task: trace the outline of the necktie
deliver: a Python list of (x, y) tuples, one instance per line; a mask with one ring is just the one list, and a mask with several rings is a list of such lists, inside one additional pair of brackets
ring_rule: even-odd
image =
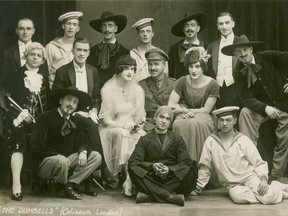
[(102, 68), (100, 69), (107, 69), (109, 66), (109, 57), (110, 51), (111, 51), (115, 48), (116, 44), (117, 43), (111, 44), (113, 43), (103, 43), (99, 45), (100, 53), (98, 61), (98, 65)]
[(257, 78), (256, 74), (258, 74), (258, 73), (262, 68), (262, 66), (255, 64), (252, 64), (245, 66), (240, 72), (242, 75), (247, 77), (247, 82), (248, 88), (249, 88), (254, 85), (255, 81), (256, 83)]
[(60, 132), (62, 136), (64, 136), (68, 135), (71, 131), (72, 129), (76, 129), (77, 127), (75, 123), (71, 120), (70, 119), (64, 118), (64, 122), (61, 128), (61, 132)]

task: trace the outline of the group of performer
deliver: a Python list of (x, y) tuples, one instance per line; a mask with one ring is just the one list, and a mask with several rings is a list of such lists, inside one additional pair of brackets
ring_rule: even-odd
[[(245, 35), (235, 36), (233, 30), (235, 23), (231, 14), (227, 12), (220, 13), (217, 18), (217, 27), (221, 36), (207, 47), (197, 34), (206, 27), (207, 15), (201, 12), (187, 16), (175, 24), (171, 29), (172, 34), (183, 38), (171, 47), (168, 53), (152, 44), (154, 18), (143, 18), (130, 27), (136, 30), (139, 37), (139, 45), (130, 51), (118, 42), (116, 35), (125, 29), (127, 22), (126, 15), (116, 15), (109, 11), (103, 12), (100, 18), (90, 21), (90, 26), (103, 35), (103, 40), (92, 48), (86, 38), (76, 38), (84, 13), (74, 10), (58, 17), (64, 31), (63, 36), (55, 38), (45, 46), (31, 40), (35, 31), (33, 20), (24, 17), (18, 21), (16, 29), (18, 43), (2, 52), (1, 61), (1, 117), (3, 121), (3, 135), (0, 144), (9, 149), (12, 175), (12, 200), (21, 201), (23, 197), (21, 186), (21, 173), (25, 154), (29, 151), (32, 161), (33, 178), (43, 180), (53, 180), (54, 186), (61, 196), (77, 200), (82, 200), (80, 183), (85, 185), (84, 192), (91, 196), (97, 196), (98, 192), (95, 186), (93, 176), (95, 169), (101, 170), (102, 184), (116, 189), (119, 184), (119, 175), (121, 171), (125, 177), (122, 186), (122, 194), (129, 197), (136, 195), (136, 202), (165, 202), (182, 206), (189, 195), (196, 196), (200, 194), (209, 181), (212, 172), (216, 172), (220, 184), (227, 189), (232, 200), (236, 203), (255, 203), (272, 204), (281, 202), (283, 198), (288, 198), (288, 186), (279, 181), (285, 171), (288, 161), (288, 52), (272, 51), (257, 52), (263, 43), (259, 41), (250, 41)], [(276, 136), (277, 140), (274, 150), (272, 171), (268, 171), (267, 162), (263, 161), (256, 147), (259, 134), (258, 130), (264, 118), (277, 120)], [(239, 125), (240, 132), (233, 128)]]

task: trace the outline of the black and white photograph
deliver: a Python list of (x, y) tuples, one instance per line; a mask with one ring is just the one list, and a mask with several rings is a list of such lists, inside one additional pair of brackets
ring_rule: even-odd
[(288, 0), (66, 0), (0, 0), (0, 215), (7, 216), (21, 215), (82, 216), (86, 215), (105, 216), (180, 216), (184, 215), (207, 216), (256, 216), (288, 216)]

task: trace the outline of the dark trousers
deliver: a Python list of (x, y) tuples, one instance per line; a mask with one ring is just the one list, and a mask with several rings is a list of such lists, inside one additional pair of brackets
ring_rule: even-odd
[(149, 173), (142, 178), (135, 174), (133, 170), (129, 169), (129, 174), (132, 182), (139, 191), (148, 195), (156, 202), (166, 202), (167, 198), (172, 194), (183, 194), (186, 196), (195, 188), (197, 179), (197, 174), (194, 167), (192, 167), (184, 178), (180, 181), (174, 174), (170, 175), (164, 180), (154, 174), (149, 174)]
[(240, 102), (239, 97), (237, 92), (237, 88), (235, 84), (235, 83), (229, 86), (226, 86), (225, 82), (224, 82), (222, 87), (220, 87), (220, 91), (219, 93), (220, 97), (217, 101), (216, 104), (216, 108), (218, 109), (227, 106), (240, 106)]

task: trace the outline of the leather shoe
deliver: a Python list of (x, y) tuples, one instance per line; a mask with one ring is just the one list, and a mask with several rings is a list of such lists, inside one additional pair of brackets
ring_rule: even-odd
[(118, 188), (119, 184), (119, 180), (115, 177), (110, 177), (104, 180), (103, 181), (103, 186), (107, 188), (108, 187), (110, 187), (114, 189)]
[(14, 193), (11, 194), (11, 199), (15, 201), (22, 201), (23, 195), (21, 192), (19, 193), (12, 194)]
[(185, 202), (185, 199), (183, 194), (173, 194), (169, 196), (166, 201), (169, 203), (181, 206), (184, 206)]
[(65, 187), (65, 197), (71, 199), (76, 200), (80, 200), (82, 199), (81, 194), (78, 193), (71, 184), (68, 183)]
[(94, 186), (93, 182), (87, 181), (85, 183), (85, 193), (90, 196), (96, 196), (98, 195), (98, 191), (96, 187)]
[(139, 203), (152, 202), (152, 198), (144, 193), (138, 192), (136, 196), (136, 203)]

